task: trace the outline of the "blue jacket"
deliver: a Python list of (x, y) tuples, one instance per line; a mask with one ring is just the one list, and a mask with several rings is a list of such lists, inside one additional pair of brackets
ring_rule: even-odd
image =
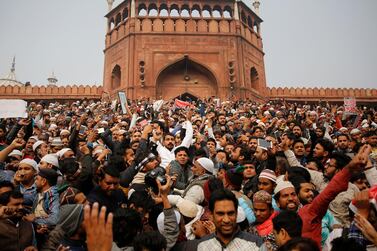
[[(56, 185), (51, 187), (51, 188), (43, 193), (43, 207), (44, 211), (49, 215), (46, 217), (40, 217), (36, 218), (34, 222), (40, 225), (44, 224), (48, 226), (48, 227), (55, 226), (58, 220), (59, 210), (60, 207), (59, 196)], [(38, 204), (38, 195), (34, 201), (33, 208), (33, 212), (34, 212)]]

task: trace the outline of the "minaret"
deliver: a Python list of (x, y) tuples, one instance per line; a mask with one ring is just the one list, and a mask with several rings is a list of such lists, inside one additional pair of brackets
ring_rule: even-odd
[(4, 78), (0, 78), (0, 85), (10, 85), (23, 86), (23, 83), (19, 82), (16, 78), (15, 67), (15, 57), (14, 55), (10, 71)]
[(234, 4), (234, 16), (235, 20), (239, 20), (241, 18), (239, 18), (238, 3), (240, 1), (236, 0)]
[(252, 4), (254, 8), (254, 12), (259, 16), (260, 16), (259, 9), (260, 5), (260, 1), (258, 0), (254, 0), (253, 4)]
[(58, 80), (55, 76), (53, 71), (52, 73), (48, 79), (47, 78), (48, 82), (48, 86), (55, 86), (58, 81)]
[(112, 5), (113, 7), (114, 0), (107, 0), (108, 6), (108, 11), (109, 13), (112, 9)]
[(14, 55), (11, 68), (9, 73), (7, 77), (5, 78), (9, 79), (16, 80), (15, 67), (15, 57)]

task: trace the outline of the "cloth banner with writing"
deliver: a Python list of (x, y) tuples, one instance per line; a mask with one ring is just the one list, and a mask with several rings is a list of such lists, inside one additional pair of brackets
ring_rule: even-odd
[(176, 99), (174, 104), (175, 106), (175, 107), (179, 108), (183, 108), (191, 106), (192, 105), (188, 102), (183, 101), (178, 99)]

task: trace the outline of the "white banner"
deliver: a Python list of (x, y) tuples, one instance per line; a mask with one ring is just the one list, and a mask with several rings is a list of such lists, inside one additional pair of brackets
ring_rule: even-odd
[(26, 118), (28, 117), (27, 110), (27, 102), (23, 100), (11, 99), (0, 99), (0, 118)]

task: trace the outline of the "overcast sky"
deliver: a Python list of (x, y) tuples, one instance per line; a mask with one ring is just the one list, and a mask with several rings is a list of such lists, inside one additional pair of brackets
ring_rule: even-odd
[[(377, 0), (320, 0), (261, 0), (261, 15), (264, 20), (262, 27), (262, 34), (264, 45), (266, 74), (268, 86), (344, 87), (354, 87), (377, 88), (377, 29), (376, 20)], [(47, 83), (47, 77), (54, 71), (61, 84), (102, 84), (104, 38), (106, 23), (104, 16), (107, 10), (107, 0), (0, 0), (0, 78), (9, 72), (12, 56), (16, 54), (16, 72), (18, 80), (22, 82), (30, 81), (33, 85)]]

